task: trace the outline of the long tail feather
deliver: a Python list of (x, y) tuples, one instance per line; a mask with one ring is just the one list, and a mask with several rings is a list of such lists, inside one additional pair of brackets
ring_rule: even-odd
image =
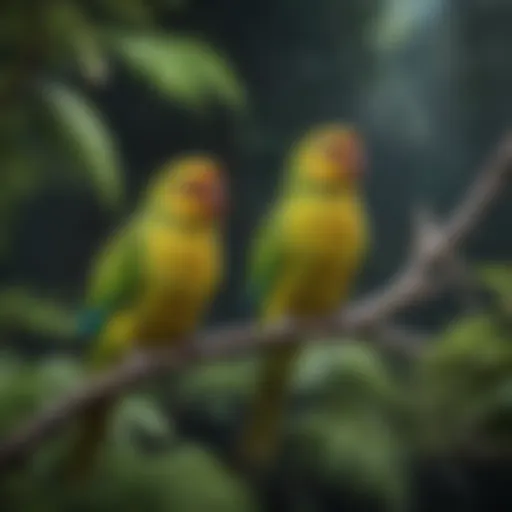
[(275, 455), (280, 435), (281, 425), (288, 396), (290, 378), (298, 352), (298, 348), (294, 346), (273, 347), (269, 354), (264, 356), (260, 373), (260, 381), (257, 386), (257, 390), (252, 404), (247, 422), (238, 446), (238, 455), (241, 460), (242, 465), (252, 469), (261, 469), (271, 463)]

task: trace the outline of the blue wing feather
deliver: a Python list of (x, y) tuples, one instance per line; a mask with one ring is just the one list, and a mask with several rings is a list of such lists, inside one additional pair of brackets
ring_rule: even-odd
[(91, 339), (98, 335), (106, 323), (109, 317), (109, 311), (102, 308), (89, 308), (91, 309), (86, 309), (79, 313), (77, 320), (77, 334), (79, 338)]

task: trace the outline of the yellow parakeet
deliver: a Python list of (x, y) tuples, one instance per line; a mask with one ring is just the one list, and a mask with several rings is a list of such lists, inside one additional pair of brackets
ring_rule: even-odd
[[(200, 321), (221, 280), (223, 271), (222, 216), (227, 198), (226, 178), (223, 168), (214, 158), (207, 155), (191, 155), (176, 158), (159, 170), (151, 181), (145, 196), (131, 218), (113, 237), (100, 254), (94, 265), (87, 293), (85, 309), (81, 319), (81, 333), (92, 339), (91, 370), (97, 371), (116, 363), (134, 348), (174, 343), (192, 331)], [(70, 455), (70, 474), (80, 477), (90, 468), (105, 432), (112, 402), (106, 401), (91, 409), (81, 421), (79, 435)]]
[[(331, 124), (314, 128), (293, 147), (285, 169), (284, 180), (278, 197), (261, 226), (250, 254), (249, 293), (259, 308), (263, 324), (289, 317), (304, 319), (329, 314), (345, 300), (368, 247), (369, 231), (362, 190), (362, 176), (365, 169), (365, 151), (362, 138), (352, 126)], [(238, 448), (242, 463), (253, 469), (263, 469), (271, 463), (276, 451), (285, 401), (297, 348), (293, 347), (275, 347), (264, 354), (258, 377), (257, 389)]]

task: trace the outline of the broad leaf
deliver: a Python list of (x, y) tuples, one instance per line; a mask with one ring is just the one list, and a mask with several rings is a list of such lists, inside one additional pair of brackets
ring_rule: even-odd
[(68, 309), (47, 298), (38, 296), (29, 289), (18, 287), (0, 290), (0, 329), (14, 329), (46, 336), (56, 339), (69, 341), (76, 334), (74, 313)]
[(111, 208), (119, 207), (123, 197), (123, 179), (119, 156), (114, 138), (107, 127), (103, 118), (93, 105), (82, 95), (76, 91), (64, 85), (53, 82), (44, 84), (41, 92), (54, 130), (63, 149), (73, 160), (74, 166), (82, 171), (95, 185), (97, 192), (104, 204)]
[(217, 99), (234, 108), (241, 108), (245, 102), (243, 88), (224, 57), (209, 45), (191, 37), (158, 35), (154, 34), (141, 35), (122, 32), (109, 33), (107, 39), (113, 49), (133, 72), (143, 78), (163, 96), (195, 108), (204, 106), (208, 100)]
[(319, 410), (299, 416), (294, 425), (291, 437), (289, 456), (295, 471), (307, 477), (311, 477), (334, 489), (350, 489), (360, 494), (377, 498), (390, 506), (400, 508), (405, 498), (405, 478), (406, 450), (396, 432), (377, 414), (365, 414), (352, 410), (333, 413)]
[(43, 401), (53, 402), (56, 397), (60, 397), (74, 387), (78, 386), (85, 377), (84, 369), (80, 362), (64, 356), (54, 356), (39, 363), (36, 369), (38, 378), (40, 382), (39, 392)]
[(129, 437), (131, 433), (139, 431), (152, 438), (161, 439), (168, 439), (172, 434), (172, 429), (168, 419), (165, 416), (152, 401), (142, 396), (130, 396), (123, 400), (116, 412), (116, 420), (114, 426), (117, 437)]
[(497, 295), (500, 300), (503, 304), (510, 305), (512, 311), (512, 263), (496, 263), (483, 265), (477, 270), (477, 276), (484, 286)]
[(333, 345), (306, 347), (297, 365), (295, 384), (299, 391), (316, 393), (317, 399), (325, 399), (333, 405), (337, 404), (342, 408), (351, 403), (368, 404), (385, 408), (397, 405), (401, 402), (401, 398), (397, 382), (394, 378), (377, 351), (368, 345), (352, 342)]
[[(73, 440), (70, 429), (61, 432), (55, 441), (48, 441), (31, 454), (31, 463), (20, 470), (7, 475), (0, 483), (0, 491), (3, 509), (31, 511), (50, 510), (94, 510), (98, 512), (145, 509), (160, 512), (171, 510), (218, 510), (243, 512), (253, 510), (248, 490), (236, 476), (226, 471), (213, 455), (196, 446), (180, 444), (175, 449), (156, 454), (148, 454), (138, 448), (130, 437), (123, 434), (124, 428), (110, 428), (95, 470), (83, 484), (78, 486), (62, 485), (62, 459), (67, 455), (68, 442)], [(0, 355), (0, 436), (14, 432), (19, 425), (35, 414), (47, 400), (61, 395), (83, 377), (79, 364), (64, 358), (55, 359), (42, 363), (26, 363), (6, 352)], [(150, 403), (139, 396), (129, 398), (114, 412), (114, 424), (138, 424), (153, 427), (160, 424), (160, 419)]]
[(491, 315), (473, 315), (457, 319), (450, 325), (439, 339), (428, 346), (418, 364), (418, 385), (417, 404), (419, 408), (424, 437), (428, 444), (456, 447), (461, 443), (468, 442), (468, 438), (477, 438), (481, 442), (499, 445), (501, 441), (495, 438), (495, 425), (505, 423), (497, 418), (510, 417), (510, 403), (507, 394), (512, 382), (512, 352), (510, 348), (510, 338), (496, 323)]
[(232, 421), (238, 405), (250, 399), (254, 390), (256, 379), (254, 360), (247, 360), (210, 363), (193, 368), (180, 377), (176, 391), (176, 400), (180, 407), (223, 423)]

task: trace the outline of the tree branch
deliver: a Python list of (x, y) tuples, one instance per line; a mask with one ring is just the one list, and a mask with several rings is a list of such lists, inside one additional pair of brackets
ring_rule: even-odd
[(118, 396), (147, 379), (176, 368), (206, 360), (236, 357), (255, 349), (278, 344), (295, 343), (299, 337), (321, 333), (325, 335), (342, 334), (360, 337), (375, 337), (387, 346), (414, 354), (418, 352), (419, 343), (411, 343), (409, 337), (403, 335), (404, 331), (389, 327), (394, 316), (410, 305), (431, 298), (447, 283), (439, 286), (433, 274), (445, 260), (449, 260), (464, 239), (468, 237), (487, 212), (493, 201), (510, 181), (512, 174), (512, 134), (508, 134), (504, 139), (480, 173), (472, 187), (444, 225), (434, 227), (430, 222), (425, 230), (419, 226), (419, 238), (408, 264), (380, 290), (330, 318), (320, 319), (311, 326), (290, 319), (264, 329), (250, 323), (219, 328), (182, 342), (182, 349), (166, 349), (136, 354), (108, 373), (97, 377), (49, 407), (10, 436), (0, 446), (0, 472), (8, 470), (24, 462), (43, 441), (55, 434), (74, 418), (84, 413), (102, 398)]
[[(363, 324), (374, 325), (389, 319), (411, 304), (428, 299), (440, 290), (433, 273), (441, 264), (452, 257), (461, 244), (472, 232), (487, 212), (493, 202), (510, 182), (512, 174), (512, 133), (508, 133), (504, 138), (477, 176), (474, 184), (447, 221), (444, 226), (439, 226), (435, 231), (430, 224), (420, 237), (422, 241), (417, 244), (409, 262), (385, 287), (347, 311), (345, 321), (353, 325), (356, 330)], [(422, 229), (419, 225), (418, 232)]]

